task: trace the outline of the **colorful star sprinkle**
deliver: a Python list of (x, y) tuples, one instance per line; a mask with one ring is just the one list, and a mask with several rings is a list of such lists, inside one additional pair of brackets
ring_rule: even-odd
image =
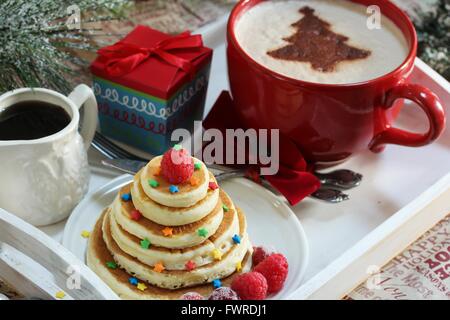
[(161, 167), (159, 166), (160, 167), (156, 167), (153, 173), (153, 175), (157, 177), (158, 176), (161, 174)]
[(149, 249), (151, 245), (151, 243), (149, 239), (147, 238), (146, 238), (142, 240), (141, 239), (140, 244), (141, 248), (145, 249)]
[(106, 261), (106, 266), (110, 269), (117, 269), (117, 263), (113, 261), (108, 261), (107, 263)]
[(193, 176), (190, 178), (190, 182), (191, 186), (198, 186), (199, 182), (200, 184), (200, 179), (194, 176)]
[(232, 239), (233, 240), (235, 244), (240, 244), (241, 242), (241, 238), (240, 236), (236, 234), (236, 235), (233, 236)]
[(212, 252), (212, 254), (215, 260), (219, 260), (219, 262), (222, 258), (222, 254), (220, 250), (216, 249), (215, 248)]
[(195, 262), (194, 262), (190, 260), (191, 261), (188, 261), (185, 265), (186, 270), (191, 271), (195, 269), (196, 267), (196, 266)]
[(131, 285), (136, 286), (138, 285), (138, 279), (134, 277), (130, 277), (128, 280), (128, 281)]
[(220, 279), (216, 279), (215, 281), (214, 279), (212, 283), (214, 288), (217, 289), (222, 287), (222, 284)]
[(90, 232), (85, 230), (84, 229), (81, 233), (81, 236), (86, 239), (90, 237)]
[(173, 149), (177, 151), (181, 151), (179, 150), (183, 149), (181, 145), (179, 144), (175, 144), (177, 145), (174, 145)]
[(58, 291), (55, 295), (56, 298), (58, 299), (62, 299), (66, 296), (65, 292), (62, 291)]
[(178, 186), (173, 185), (172, 184), (169, 188), (170, 193), (174, 194), (179, 192), (179, 190)]
[(229, 211), (229, 207), (227, 205), (223, 204), (222, 207), (224, 211), (224, 212), (228, 212)]
[(148, 182), (149, 184), (152, 188), (156, 188), (159, 187), (159, 182), (154, 179), (150, 179)]
[(220, 187), (216, 184), (218, 183), (213, 182), (209, 182), (209, 187), (211, 190), (215, 190), (219, 188)]
[(138, 283), (137, 285), (137, 289), (141, 291), (145, 291), (147, 288), (147, 286), (143, 283)]
[(135, 221), (139, 221), (142, 217), (142, 215), (139, 210), (138, 210), (135, 209), (131, 211), (130, 215), (130, 219), (131, 219)]
[(160, 262), (156, 264), (155, 265), (153, 270), (158, 273), (160, 273), (164, 271), (165, 269), (164, 265)]
[(132, 197), (131, 194), (132, 193), (125, 193), (127, 194), (123, 194), (121, 197), (122, 200), (126, 202), (130, 201)]
[(202, 164), (200, 163), (195, 163), (194, 166), (194, 170), (197, 171), (201, 169), (202, 168)]
[(173, 228), (172, 228), (167, 227), (163, 229), (162, 232), (164, 236), (168, 237), (173, 235)]
[(236, 265), (236, 271), (238, 272), (242, 271), (242, 263), (240, 260)]
[(206, 238), (208, 234), (208, 231), (204, 228), (199, 228), (197, 232), (198, 236), (203, 237), (205, 237)]

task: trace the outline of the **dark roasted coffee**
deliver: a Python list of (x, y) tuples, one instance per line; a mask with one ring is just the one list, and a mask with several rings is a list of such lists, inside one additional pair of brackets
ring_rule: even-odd
[(0, 104), (0, 140), (31, 140), (38, 139), (55, 134), (65, 128), (70, 123), (71, 118), (67, 112), (62, 107), (42, 101), (23, 101), (2, 110), (2, 106)]

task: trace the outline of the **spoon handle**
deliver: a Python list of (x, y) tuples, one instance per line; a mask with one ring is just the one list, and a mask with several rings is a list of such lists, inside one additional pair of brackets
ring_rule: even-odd
[[(349, 200), (349, 196), (341, 191), (334, 189), (329, 189), (321, 188), (310, 196), (311, 198), (319, 200), (328, 203), (337, 204), (347, 200)], [(242, 177), (246, 177), (245, 171), (241, 170), (233, 170), (229, 171), (216, 175), (215, 177), (218, 182), (221, 182), (233, 178)], [(265, 179), (262, 179), (262, 185), (266, 188), (279, 195), (279, 192), (274, 189)]]

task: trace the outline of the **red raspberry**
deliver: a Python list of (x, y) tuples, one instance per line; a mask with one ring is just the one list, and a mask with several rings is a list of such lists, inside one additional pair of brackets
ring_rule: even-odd
[(268, 287), (267, 282), (263, 275), (257, 272), (249, 272), (236, 276), (233, 280), (231, 287), (239, 296), (243, 300), (264, 300), (267, 295), (267, 291)]
[(240, 299), (236, 292), (231, 289), (232, 288), (226, 287), (222, 287), (214, 290), (212, 294), (210, 296), (208, 300), (240, 300)]
[(161, 173), (170, 183), (175, 185), (183, 183), (190, 179), (194, 171), (194, 163), (192, 158), (187, 151), (188, 150), (183, 149), (177, 150), (172, 148), (163, 155), (161, 163)]
[(181, 300), (205, 300), (205, 298), (203, 296), (196, 292), (188, 292), (181, 296)]
[(273, 254), (258, 264), (254, 269), (255, 272), (259, 272), (266, 278), (268, 286), (268, 294), (279, 292), (282, 288), (287, 277), (288, 273), (288, 263), (286, 258), (281, 254)]
[(261, 262), (271, 255), (272, 253), (270, 250), (264, 247), (253, 247), (254, 251), (252, 257), (252, 264), (253, 268), (255, 267)]

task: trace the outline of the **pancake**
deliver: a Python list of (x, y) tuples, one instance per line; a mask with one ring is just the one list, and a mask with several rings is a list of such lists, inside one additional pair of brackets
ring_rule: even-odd
[[(143, 263), (152, 266), (161, 261), (167, 270), (185, 270), (185, 266), (188, 261), (193, 261), (198, 266), (202, 266), (210, 263), (214, 261), (213, 250), (218, 249), (222, 255), (229, 251), (234, 244), (233, 236), (240, 233), (238, 217), (233, 205), (229, 210), (225, 213), (221, 223), (216, 232), (204, 242), (198, 245), (182, 249), (171, 249), (164, 247), (152, 246), (147, 249), (141, 247), (140, 243), (141, 239), (129, 233), (119, 225), (112, 214), (109, 215), (110, 228), (112, 237), (121, 250), (136, 258)], [(225, 202), (232, 202), (228, 198)], [(225, 199), (225, 192), (223, 196)]]
[[(191, 271), (183, 270), (165, 270), (161, 272), (154, 271), (153, 267), (144, 264), (135, 258), (121, 250), (112, 238), (110, 231), (110, 225), (105, 217), (103, 224), (103, 239), (108, 249), (119, 266), (127, 271), (127, 273), (132, 274), (145, 281), (160, 288), (175, 289), (197, 285), (213, 281), (215, 279), (221, 279), (231, 274), (235, 271), (237, 263), (243, 259), (250, 246), (247, 233), (241, 235), (242, 240), (240, 244), (234, 246), (224, 255), (220, 261), (215, 261), (211, 263), (197, 268)], [(243, 228), (245, 228), (245, 220), (244, 216), (238, 214)]]
[[(225, 192), (220, 190), (219, 194), (220, 198), (212, 212), (200, 220), (186, 225), (172, 227), (172, 236), (164, 236), (163, 231), (167, 226), (158, 224), (146, 218), (142, 218), (137, 221), (130, 219), (130, 215), (134, 208), (133, 201), (123, 201), (120, 196), (116, 197), (111, 207), (116, 221), (124, 230), (141, 239), (148, 239), (153, 245), (158, 246), (177, 249), (188, 248), (202, 243), (208, 238), (199, 235), (198, 230), (202, 228), (206, 230), (208, 236), (213, 235), (219, 227), (222, 221), (224, 215), (223, 204), (229, 208), (233, 208), (233, 204), (231, 200)], [(123, 189), (126, 194), (128, 186)]]
[[(145, 291), (140, 291), (134, 286), (130, 284), (128, 280), (131, 276), (124, 270), (119, 268), (115, 269), (110, 269), (106, 267), (106, 263), (115, 260), (108, 250), (105, 243), (102, 238), (102, 218), (99, 218), (90, 238), (87, 253), (87, 264), (120, 298), (132, 300), (177, 300), (185, 293), (195, 291), (207, 297), (214, 289), (211, 284), (206, 284), (185, 288), (173, 290), (164, 289), (153, 286), (146, 283), (147, 287)], [(243, 268), (241, 272), (248, 272), (251, 268), (251, 251), (246, 253), (242, 263)], [(240, 273), (236, 272), (231, 275), (221, 280), (224, 286), (230, 286), (233, 278)]]
[[(97, 223), (95, 229), (90, 238), (89, 250), (94, 250), (95, 243), (103, 242), (106, 246), (107, 250), (114, 259), (108, 261), (114, 261), (129, 274), (135, 276), (140, 279), (157, 287), (171, 290), (193, 286), (210, 282), (216, 279), (221, 279), (226, 277), (235, 272), (237, 263), (243, 260), (248, 251), (252, 249), (248, 237), (246, 233), (240, 234), (242, 239), (240, 244), (233, 245), (233, 248), (223, 255), (222, 260), (213, 262), (190, 271), (184, 270), (165, 270), (161, 272), (154, 271), (153, 268), (139, 261), (135, 258), (121, 250), (114, 241), (111, 235), (110, 224), (108, 219), (109, 209), (107, 209)], [(238, 210), (240, 229), (245, 230), (246, 228), (245, 216)], [(98, 240), (98, 236), (103, 237), (103, 241)], [(90, 267), (90, 262), (88, 258), (88, 264)]]
[[(132, 200), (134, 205), (142, 214), (146, 218), (162, 225), (169, 226), (177, 226), (189, 224), (199, 220), (203, 218), (213, 210), (219, 200), (219, 189), (214, 190), (209, 189), (205, 197), (190, 207), (182, 208), (176, 208), (160, 204), (148, 197), (141, 185), (140, 180), (141, 173), (139, 173), (134, 177), (134, 181), (131, 187)], [(121, 194), (131, 192), (124, 189), (121, 190)], [(214, 177), (210, 173), (210, 180), (215, 181)]]
[[(190, 207), (206, 197), (209, 187), (209, 173), (206, 166), (199, 160), (193, 157), (195, 163), (202, 163), (200, 170), (194, 171), (193, 176), (198, 182), (197, 186), (193, 186), (189, 183), (178, 184), (179, 192), (175, 194), (170, 193), (169, 188), (171, 184), (159, 174), (155, 174), (159, 171), (162, 156), (159, 156), (152, 159), (146, 167), (142, 169), (139, 175), (141, 185), (144, 191), (149, 198), (158, 203), (166, 206), (178, 208), (185, 208)], [(155, 180), (159, 183), (159, 187), (153, 188), (149, 185), (148, 181), (152, 179)]]

